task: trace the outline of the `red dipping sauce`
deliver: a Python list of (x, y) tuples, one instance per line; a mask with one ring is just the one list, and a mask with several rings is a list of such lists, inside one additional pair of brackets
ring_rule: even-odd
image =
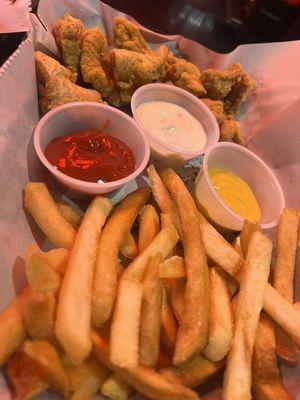
[(115, 181), (123, 178), (134, 172), (135, 168), (135, 159), (130, 149), (121, 140), (106, 134), (101, 130), (85, 130), (83, 131), (73, 132), (64, 136), (55, 138), (46, 146), (45, 155), (49, 162), (60, 171), (67, 175), (80, 180), (91, 182), (97, 182), (101, 183)]

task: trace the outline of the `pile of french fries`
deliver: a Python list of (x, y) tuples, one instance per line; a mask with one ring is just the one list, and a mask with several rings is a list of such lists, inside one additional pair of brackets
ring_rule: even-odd
[(54, 247), (50, 252), (42, 252), (35, 244), (29, 247), (24, 261), (29, 284), (0, 315), (0, 366), (4, 368), (19, 400), (31, 399), (49, 388), (65, 399), (90, 400), (97, 393), (114, 400), (128, 399), (137, 392), (150, 399), (165, 400), (192, 400), (200, 398), (193, 388), (197, 388), (219, 371), (224, 368), (222, 396), (224, 400), (269, 399), (293, 399), (282, 383), (277, 363), (277, 356), (293, 365), (296, 363), (296, 345), (300, 346), (300, 304), (293, 304), (293, 281), (300, 214), (298, 210), (284, 209), (278, 226), (275, 255), (274, 278), (270, 284), (270, 267), (273, 244), (261, 231), (259, 225), (246, 221), (239, 237), (231, 244), (199, 213), (191, 195), (178, 175), (171, 168), (158, 173), (152, 164), (148, 169), (151, 187), (138, 189), (114, 207), (109, 199), (97, 195), (82, 216), (65, 202), (56, 203), (43, 183), (29, 182), (25, 188), (24, 205)]

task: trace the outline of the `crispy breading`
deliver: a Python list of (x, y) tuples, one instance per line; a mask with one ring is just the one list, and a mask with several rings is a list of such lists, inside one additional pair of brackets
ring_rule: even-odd
[(147, 54), (143, 54), (123, 49), (113, 49), (110, 54), (111, 63), (113, 70), (113, 77), (116, 82), (119, 89), (126, 90), (138, 87), (147, 83), (156, 82), (160, 82), (164, 79), (165, 73), (165, 67), (168, 50), (166, 46), (160, 46), (155, 52)]
[(201, 99), (201, 100), (210, 110), (213, 114), (217, 120), (217, 121), (220, 125), (221, 122), (224, 117), (224, 111), (223, 102), (219, 100), (214, 100), (208, 99), (204, 98), (206, 99)]
[(230, 116), (224, 116), (221, 121), (220, 126), (220, 140), (223, 141), (227, 141), (234, 142), (239, 144), (243, 144), (244, 143), (241, 131), (239, 121), (235, 120)]
[(201, 83), (201, 76), (200, 71), (197, 66), (186, 60), (175, 57), (171, 51), (168, 55), (166, 69), (166, 75), (165, 79), (172, 82), (173, 84), (186, 90), (192, 93), (198, 97), (202, 97), (206, 94), (206, 90)]
[(82, 22), (78, 19), (72, 17), (69, 13), (65, 13), (63, 18), (58, 20), (55, 25), (53, 32), (56, 40), (57, 45), (61, 53), (64, 64), (74, 73), (78, 73), (80, 57), (81, 49), (81, 45), (84, 28)]
[(94, 27), (86, 30), (83, 35), (82, 42), (82, 48), (80, 62), (80, 66), (83, 79), (86, 83), (91, 83), (94, 88), (101, 93), (102, 96), (107, 96), (113, 88), (113, 83), (110, 78), (107, 68), (108, 64), (108, 57), (110, 50), (105, 36), (98, 27)]
[(57, 76), (46, 82), (44, 95), (41, 100), (41, 108), (44, 113), (51, 110), (57, 106), (70, 102), (88, 101), (93, 102), (100, 102), (102, 101), (100, 93), (95, 90), (83, 88), (79, 86), (67, 79), (61, 76)]
[(224, 100), (224, 108), (226, 113), (229, 114), (234, 115), (238, 113), (241, 104), (245, 101), (249, 94), (252, 90), (254, 86), (254, 82), (250, 76), (245, 72), (243, 72), (236, 83), (234, 85), (229, 93)]
[(57, 60), (39, 51), (35, 51), (35, 61), (37, 78), (38, 82), (44, 84), (48, 81), (55, 76), (62, 76), (75, 82), (76, 80), (76, 74), (72, 73), (69, 69), (60, 64)]
[(203, 85), (207, 92), (207, 97), (213, 100), (221, 100), (225, 98), (229, 93), (234, 85), (238, 80), (243, 71), (241, 65), (238, 63), (236, 63), (227, 68), (224, 72), (214, 69), (207, 69), (202, 72), (201, 81)]
[(114, 20), (113, 35), (113, 39), (114, 43), (117, 48), (124, 49), (141, 53), (146, 54), (151, 52), (150, 48), (141, 34), (138, 28), (131, 22), (127, 19), (122, 17), (116, 17)]

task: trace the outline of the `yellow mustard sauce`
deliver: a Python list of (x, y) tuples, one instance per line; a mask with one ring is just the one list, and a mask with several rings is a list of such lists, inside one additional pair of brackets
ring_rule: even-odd
[(250, 186), (241, 178), (229, 171), (217, 168), (210, 168), (208, 170), (210, 179), (214, 187), (222, 201), (234, 212), (239, 216), (252, 222), (259, 222), (261, 217), (261, 210), (257, 200)]

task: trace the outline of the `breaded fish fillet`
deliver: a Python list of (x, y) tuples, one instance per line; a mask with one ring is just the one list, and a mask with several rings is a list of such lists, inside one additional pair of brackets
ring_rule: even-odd
[(77, 80), (76, 79), (76, 73), (75, 75), (67, 68), (62, 65), (55, 59), (39, 51), (35, 51), (35, 61), (37, 78), (38, 82), (44, 84), (52, 78), (56, 76), (62, 76), (73, 81)]
[(65, 66), (75, 73), (78, 73), (81, 49), (81, 45), (84, 28), (83, 24), (79, 19), (73, 18), (70, 14), (66, 13), (62, 19), (57, 20), (53, 32)]
[(146, 54), (152, 51), (151, 50), (136, 25), (131, 22), (125, 18), (121, 17), (117, 17), (114, 19), (113, 36), (113, 42), (117, 48), (124, 49), (141, 53)]

